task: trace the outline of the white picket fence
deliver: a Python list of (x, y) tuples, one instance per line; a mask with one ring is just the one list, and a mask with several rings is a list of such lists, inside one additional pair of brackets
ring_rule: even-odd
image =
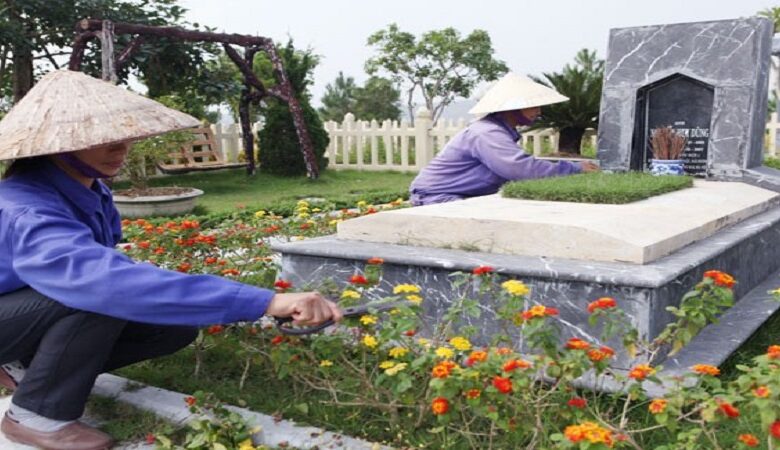
[[(433, 127), (430, 112), (421, 108), (415, 116), (414, 127), (408, 121), (357, 121), (350, 112), (341, 123), (327, 121), (324, 125), (331, 139), (327, 152), (330, 169), (348, 169), (372, 171), (383, 170), (406, 172), (416, 172), (426, 165), (446, 144), (450, 139), (467, 125), (466, 120), (448, 121), (441, 120)], [(211, 124), (212, 130), (225, 160), (231, 162), (237, 161), (242, 150), (241, 132), (239, 124)], [(521, 147), (537, 156), (558, 150), (558, 134), (553, 128), (522, 133)], [(766, 127), (765, 156), (780, 156), (780, 125), (777, 113), (772, 113)], [(586, 135), (590, 145), (596, 146), (596, 131), (590, 130)], [(252, 125), (254, 136), (263, 125), (258, 122)]]

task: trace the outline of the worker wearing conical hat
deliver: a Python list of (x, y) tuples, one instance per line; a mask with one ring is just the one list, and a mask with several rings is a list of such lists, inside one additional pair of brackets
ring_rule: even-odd
[(0, 384), (14, 391), (11, 407), (2, 420), (0, 428), (9, 440), (45, 449), (90, 450), (110, 448), (111, 437), (78, 421), (98, 374), (142, 360), (174, 352), (190, 343), (198, 335), (195, 326), (254, 320), (265, 314), (292, 318), (303, 325), (341, 319), (339, 308), (316, 293), (281, 294), (210, 275), (189, 275), (134, 262), (114, 248), (121, 239), (120, 220), (109, 190), (99, 179), (117, 175), (128, 153), (130, 141), (199, 125), (196, 119), (109, 83), (76, 72), (58, 71), (46, 74), (0, 123), (0, 160), (14, 160), (0, 185)]
[(495, 194), (506, 181), (567, 175), (583, 172), (597, 171), (598, 167), (590, 162), (575, 163), (562, 161), (556, 163), (535, 158), (523, 152), (516, 144), (520, 137), (516, 127), (531, 125), (540, 115), (542, 106), (567, 101), (567, 97), (526, 77), (509, 73), (492, 86), (469, 112), (480, 117), (451, 139), (440, 153), (422, 169), (410, 186), (412, 204), (417, 206), (458, 200), (470, 197)]

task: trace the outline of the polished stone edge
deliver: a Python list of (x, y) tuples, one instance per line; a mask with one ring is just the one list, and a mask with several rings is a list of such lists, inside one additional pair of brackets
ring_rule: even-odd
[[(353, 450), (392, 450), (388, 447), (310, 426), (299, 426), (289, 420), (278, 420), (271, 416), (232, 406), (226, 407), (239, 414), (252, 426), (260, 425), (261, 430), (253, 436), (255, 443), (260, 443), (274, 447), (313, 448)], [(103, 374), (98, 377), (92, 393), (99, 395), (110, 397), (144, 410), (149, 411), (159, 416), (177, 423), (184, 424), (195, 417), (185, 403), (186, 394), (149, 386), (111, 374)]]
[(114, 203), (126, 203), (130, 204), (141, 203), (148, 203), (152, 202), (157, 203), (175, 202), (202, 196), (205, 192), (196, 188), (191, 188), (191, 190), (180, 194), (172, 195), (141, 196), (134, 197), (121, 195), (113, 195)]
[(290, 243), (272, 244), (272, 249), (285, 255), (297, 255), (323, 257), (336, 259), (364, 261), (372, 257), (382, 257), (386, 264), (410, 265), (455, 270), (471, 271), (475, 267), (485, 265), (494, 267), (498, 273), (534, 277), (554, 277), (559, 280), (593, 282), (606, 285), (625, 285), (650, 288), (658, 288), (674, 280), (680, 275), (706, 262), (738, 245), (745, 240), (780, 223), (780, 208), (751, 217), (681, 249), (672, 254), (645, 265), (536, 257), (516, 255), (505, 255), (437, 248), (408, 246), (339, 239), (334, 236), (329, 236)]

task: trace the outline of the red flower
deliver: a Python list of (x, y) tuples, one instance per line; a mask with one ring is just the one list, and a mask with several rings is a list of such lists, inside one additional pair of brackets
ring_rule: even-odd
[(215, 335), (220, 333), (224, 330), (224, 326), (222, 325), (212, 325), (207, 328), (207, 334), (211, 335)]
[(272, 345), (278, 345), (285, 341), (285, 337), (281, 335), (277, 335), (270, 341)]
[(156, 441), (156, 437), (154, 434), (150, 433), (148, 433), (145, 438), (145, 443), (150, 445), (155, 443)]
[(307, 223), (304, 223), (300, 224), (300, 229), (305, 230), (310, 228), (311, 226), (311, 224)]
[(511, 393), (513, 389), (512, 382), (509, 378), (506, 378), (498, 376), (494, 376), (492, 383), (495, 388), (500, 392), (506, 394)]
[(477, 350), (472, 352), (466, 360), (464, 364), (468, 367), (474, 366), (473, 365), (478, 362), (482, 362), (486, 361), (488, 356), (486, 352), (481, 350)]
[(373, 214), (377, 212), (378, 211), (374, 208), (373, 207), (369, 208), (366, 212), (366, 214)]
[(772, 436), (776, 439), (780, 440), (780, 420), (775, 420), (770, 426), (769, 431)]
[(464, 394), (468, 400), (469, 399), (473, 400), (479, 398), (481, 395), (481, 390), (479, 389), (470, 389), (464, 393)]
[(603, 309), (616, 308), (617, 304), (614, 298), (608, 297), (602, 297), (590, 303), (587, 308), (588, 312), (591, 313), (599, 309)]
[(442, 415), (447, 413), (449, 409), (449, 402), (446, 398), (442, 397), (437, 397), (432, 400), (431, 408), (434, 415)]
[(191, 264), (187, 262), (183, 262), (177, 267), (177, 271), (185, 273), (189, 271), (192, 267), (192, 265)]
[(780, 345), (770, 345), (767, 351), (767, 355), (769, 359), (780, 359)]
[(148, 249), (150, 246), (150, 242), (148, 241), (142, 241), (138, 243), (138, 247), (144, 249)]
[(188, 396), (184, 398), (186, 404), (191, 407), (195, 405), (197, 401), (195, 397), (189, 396)]
[(584, 409), (587, 405), (587, 400), (583, 398), (579, 397), (573, 397), (567, 402), (568, 406), (579, 409)]
[(745, 444), (746, 446), (750, 447), (754, 447), (759, 446), (760, 442), (757, 437), (751, 434), (740, 434), (738, 438), (738, 440)]
[(230, 269), (225, 269), (221, 271), (222, 275), (229, 276), (236, 276), (240, 275), (240, 271), (234, 268), (228, 268)]
[(733, 287), (735, 283), (735, 279), (730, 275), (726, 273), (719, 271), (715, 270), (711, 270), (704, 273), (704, 278), (708, 278), (712, 279), (714, 283), (718, 286), (729, 288)]
[(408, 337), (412, 337), (415, 336), (416, 332), (417, 331), (412, 329), (410, 330), (406, 330), (403, 334)]
[(279, 279), (274, 283), (274, 287), (280, 290), (285, 290), (291, 287), (292, 287), (292, 283), (289, 281), (283, 279)]
[(204, 259), (204, 264), (207, 265), (215, 264), (217, 262), (217, 258), (213, 257), (208, 257)]
[(452, 371), (456, 366), (456, 364), (449, 360), (445, 360), (437, 364), (433, 367), (432, 372), (432, 376), (435, 378), (446, 378), (450, 375)]
[(717, 400), (720, 411), (724, 414), (730, 418), (735, 418), (739, 417), (740, 413), (738, 409), (730, 403), (728, 402)]
[(479, 266), (475, 268), (472, 270), (473, 275), (481, 276), (494, 272), (494, 268), (489, 266)]
[(367, 279), (363, 275), (355, 274), (350, 279), (350, 283), (357, 285), (368, 285), (369, 283)]
[(367, 260), (367, 264), (372, 265), (380, 265), (384, 263), (384, 261), (382, 258), (376, 257), (372, 257)]
[(602, 346), (598, 349), (592, 349), (588, 351), (588, 356), (590, 360), (594, 362), (598, 362), (611, 357), (615, 354), (614, 350), (607, 346)]
[(638, 381), (643, 381), (647, 377), (652, 375), (657, 371), (646, 364), (640, 364), (631, 369), (627, 377), (634, 379)]

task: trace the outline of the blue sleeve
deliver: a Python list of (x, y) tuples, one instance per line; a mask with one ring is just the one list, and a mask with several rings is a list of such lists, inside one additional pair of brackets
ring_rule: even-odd
[(474, 157), (496, 174), (507, 180), (531, 179), (580, 173), (581, 169), (579, 165), (566, 161), (554, 162), (537, 159), (523, 152), (504, 130), (496, 129), (491, 129), (482, 134), (475, 140)]
[(104, 246), (95, 241), (91, 231), (86, 225), (53, 209), (27, 209), (16, 217), (11, 224), (13, 270), (21, 280), (37, 291), (72, 308), (144, 323), (179, 325), (201, 325), (255, 320), (263, 314), (275, 292), (210, 275), (190, 275), (163, 269), (147, 263), (137, 263), (113, 248)]

